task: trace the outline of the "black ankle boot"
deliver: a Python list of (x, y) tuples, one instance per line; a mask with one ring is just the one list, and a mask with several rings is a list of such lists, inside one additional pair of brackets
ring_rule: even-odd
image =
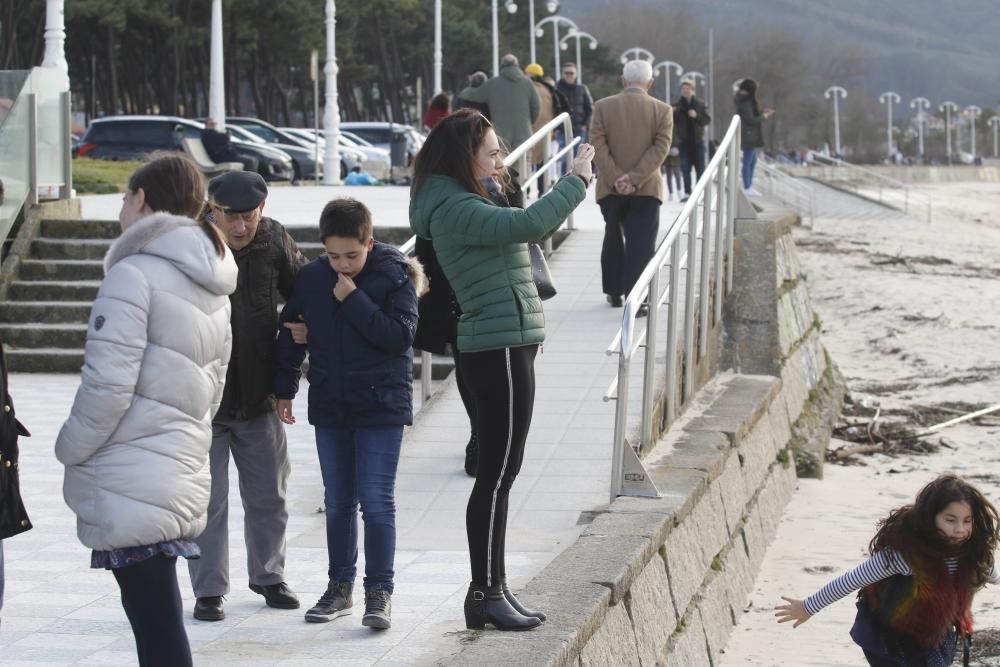
[(505, 596), (501, 586), (488, 588), (471, 584), (464, 605), (466, 624), (468, 629), (483, 629), (488, 622), (497, 629), (515, 631), (531, 629), (538, 626), (541, 622), (538, 618), (524, 616), (512, 607)]
[(477, 473), (479, 454), (477, 436), (471, 435), (465, 450), (465, 459), (464, 468), (467, 475), (471, 477), (475, 477)]
[(539, 621), (546, 621), (546, 616), (543, 612), (528, 610), (524, 608), (509, 587), (505, 580), (502, 584), (502, 589), (504, 596), (508, 602), (517, 612), (526, 617), (531, 617), (539, 619)]

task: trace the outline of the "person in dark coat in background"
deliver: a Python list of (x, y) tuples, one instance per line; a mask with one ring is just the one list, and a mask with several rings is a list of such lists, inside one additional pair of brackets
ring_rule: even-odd
[(235, 162), (242, 164), (246, 172), (258, 172), (259, 161), (251, 156), (244, 156), (240, 154), (233, 148), (231, 138), (228, 132), (220, 132), (215, 121), (210, 118), (205, 121), (205, 126), (200, 137), (203, 145), (210, 158), (216, 163)]
[(707, 112), (704, 102), (695, 95), (694, 81), (686, 79), (681, 82), (681, 94), (674, 108), (674, 128), (681, 165), (681, 171), (685, 195), (680, 201), (686, 201), (692, 191), (691, 168), (695, 169), (695, 181), (700, 179), (705, 169), (706, 161), (704, 138), (704, 129), (711, 119)]
[(556, 89), (568, 100), (570, 113), (572, 120), (574, 137), (580, 137), (582, 141), (587, 141), (589, 129), (591, 123), (593, 108), (593, 100), (588, 88), (584, 85), (577, 82), (577, 68), (575, 63), (567, 62), (562, 65), (562, 77), (556, 85)]
[(282, 328), (278, 339), (279, 361), (274, 383), (280, 417), (287, 425), (295, 422), (291, 402), (298, 390), (301, 363), (308, 348), (310, 358), (308, 419), (314, 430), (324, 488), (329, 565), (327, 590), (305, 616), (308, 622), (327, 622), (351, 612), (358, 557), (358, 505), (364, 518), (365, 608), (362, 625), (375, 629), (388, 629), (391, 624), (391, 597), (394, 587), (394, 559), (396, 540), (395, 482), (404, 425), (412, 425), (412, 346), (418, 318), (417, 295), (424, 289), (424, 273), (419, 263), (388, 244), (374, 242), (370, 210), (355, 199), (342, 198), (329, 201), (320, 216), (320, 237), (326, 253), (300, 270), (293, 292), (280, 317), (287, 323), (303, 317), (309, 328), (308, 345), (296, 344), (291, 334)]
[[(454, 110), (458, 110), (464, 108), (470, 108), (478, 111), (489, 120), (490, 112), (489, 105), (484, 102), (475, 102), (465, 99), (461, 94), (455, 99)], [(475, 89), (481, 87), (489, 78), (486, 72), (479, 70), (475, 70), (468, 76), (468, 85), (467, 89)]]
[(757, 82), (753, 79), (748, 77), (739, 82), (734, 100), (736, 112), (741, 118), (742, 175), (744, 189), (747, 194), (757, 195), (760, 194), (751, 187), (759, 150), (764, 144), (762, 127), (763, 121), (773, 115), (774, 110), (769, 108), (761, 108), (757, 99)]

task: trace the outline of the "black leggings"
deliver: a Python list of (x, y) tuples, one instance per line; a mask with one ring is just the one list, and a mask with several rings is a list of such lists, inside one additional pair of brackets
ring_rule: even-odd
[(459, 361), (474, 403), (476, 420), (475, 430), (480, 445), (477, 477), (468, 503), (466, 520), (473, 584), (480, 586), (498, 586), (505, 578), (504, 555), (509, 492), (520, 469), (531, 419), (535, 392), (534, 361), (538, 346), (531, 345), (478, 352), (461, 353)]
[(158, 555), (136, 564), (112, 570), (121, 590), (122, 604), (133, 630), (135, 638), (140, 667), (189, 667), (193, 665), (190, 647), (184, 626), (182, 602), (176, 576), (176, 558)]

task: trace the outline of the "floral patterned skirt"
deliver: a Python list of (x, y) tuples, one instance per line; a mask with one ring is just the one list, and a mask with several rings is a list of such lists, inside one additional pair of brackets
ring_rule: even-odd
[(197, 544), (192, 541), (178, 539), (157, 544), (101, 551), (97, 550), (92, 551), (91, 568), (96, 569), (119, 569), (145, 561), (157, 555), (162, 554), (166, 557), (182, 557), (188, 559), (196, 559), (200, 557), (200, 550)]

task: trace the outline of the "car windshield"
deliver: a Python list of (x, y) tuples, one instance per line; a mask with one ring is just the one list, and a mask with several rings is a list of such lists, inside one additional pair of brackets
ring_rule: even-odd
[(239, 126), (229, 124), (227, 128), (233, 138), (254, 143), (265, 143), (264, 139)]
[(341, 134), (348, 139), (353, 142), (357, 145), (367, 147), (375, 147), (371, 143), (360, 137), (352, 132), (348, 131), (342, 131)]

